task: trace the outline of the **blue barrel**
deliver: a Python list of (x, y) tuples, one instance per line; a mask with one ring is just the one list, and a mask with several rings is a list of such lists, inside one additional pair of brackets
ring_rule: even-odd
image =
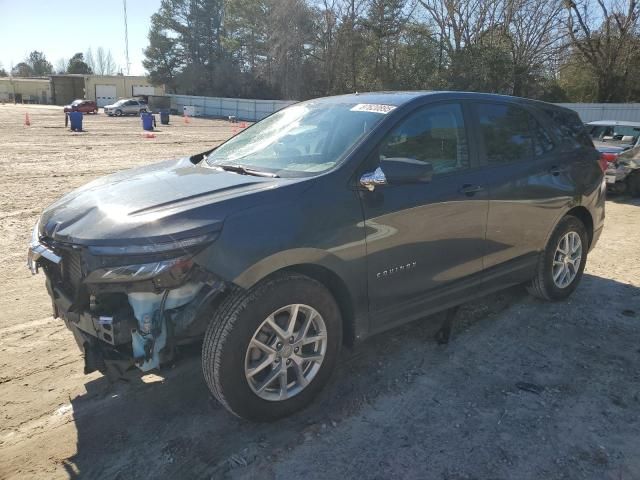
[(161, 110), (160, 112), (160, 116), (161, 124), (164, 125), (169, 125), (170, 116), (168, 110)]
[(146, 112), (142, 112), (141, 115), (143, 130), (148, 131), (152, 131), (154, 130), (155, 122), (155, 118), (153, 114)]
[(69, 112), (70, 127), (72, 131), (81, 132), (82, 130), (83, 115), (82, 112), (76, 111), (71, 111), (73, 112)]

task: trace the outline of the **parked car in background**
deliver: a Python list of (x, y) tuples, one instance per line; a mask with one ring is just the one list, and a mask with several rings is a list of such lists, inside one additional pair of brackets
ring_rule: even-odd
[(607, 161), (607, 168), (605, 172), (605, 176), (608, 190), (617, 193), (625, 193), (635, 197), (640, 197), (640, 146), (616, 153), (608, 152), (601, 152), (602, 158)]
[(121, 99), (113, 104), (104, 106), (104, 113), (110, 116), (135, 115), (139, 115), (140, 113), (148, 111), (148, 105), (143, 101), (136, 99)]
[(71, 104), (64, 106), (64, 112), (66, 113), (70, 112), (74, 110), (79, 111), (83, 113), (90, 113), (97, 114), (99, 109), (95, 101), (82, 99), (75, 99)]
[(633, 196), (640, 196), (640, 122), (614, 121), (604, 120), (591, 122), (586, 125), (588, 131), (596, 147), (601, 154), (602, 160), (606, 162), (605, 176), (608, 190), (617, 193), (627, 193)]
[(116, 372), (135, 366), (146, 372), (172, 361), (179, 345), (202, 339), (202, 369), (210, 392), (233, 414), (253, 420), (271, 420), (290, 414), (309, 404), (331, 377), (342, 346), (512, 285), (527, 284), (532, 295), (548, 300), (564, 300), (579, 284), (588, 256), (603, 230), (606, 192), (600, 158), (576, 112), (546, 103), (496, 95), (458, 92), (390, 92), (356, 94), (310, 100), (282, 109), (207, 152), (105, 176), (65, 195), (45, 210), (33, 228), (27, 261), (32, 272), (44, 271), (55, 317), (63, 319), (85, 356), (85, 372)]
[(593, 141), (596, 148), (601, 147), (615, 147), (620, 148), (620, 152), (640, 145), (640, 122), (603, 120), (586, 123), (587, 130)]

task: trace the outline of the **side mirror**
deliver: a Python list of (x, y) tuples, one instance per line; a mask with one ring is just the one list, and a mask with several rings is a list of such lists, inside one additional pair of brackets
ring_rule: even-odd
[(429, 163), (410, 158), (383, 158), (380, 163), (380, 166), (373, 172), (363, 174), (360, 180), (360, 185), (366, 188), (370, 191), (374, 190), (376, 186), (390, 184), (403, 184), (426, 183), (431, 181), (433, 174), (433, 166)]

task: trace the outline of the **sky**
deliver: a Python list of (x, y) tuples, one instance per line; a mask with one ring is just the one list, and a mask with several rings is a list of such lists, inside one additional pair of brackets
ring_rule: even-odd
[[(78, 52), (85, 53), (88, 48), (92, 48), (94, 56), (98, 46), (111, 51), (115, 63), (126, 73), (123, 0), (0, 0), (0, 62), (5, 70), (9, 71), (11, 66), (23, 61), (32, 50), (42, 51), (55, 68), (59, 59), (63, 58), (67, 60)], [(130, 69), (130, 75), (140, 75), (145, 73), (142, 63), (143, 50), (148, 44), (147, 36), (149, 28), (151, 15), (159, 9), (161, 0), (127, 0), (127, 9)]]

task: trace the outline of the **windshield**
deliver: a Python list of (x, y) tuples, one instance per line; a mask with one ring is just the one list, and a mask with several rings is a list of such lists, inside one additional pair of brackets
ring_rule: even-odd
[(394, 107), (385, 105), (341, 104), (309, 101), (291, 106), (272, 115), (232, 138), (212, 152), (207, 159), (208, 166), (240, 166), (254, 170), (272, 173), (282, 177), (310, 176), (333, 168), (355, 144), (376, 125)]
[(636, 142), (640, 133), (640, 126), (607, 125), (597, 125), (593, 126), (589, 126), (589, 132), (592, 140), (611, 143), (634, 145)]
[(76, 100), (71, 103), (72, 106), (77, 106), (81, 104), (82, 104), (83, 100)]

